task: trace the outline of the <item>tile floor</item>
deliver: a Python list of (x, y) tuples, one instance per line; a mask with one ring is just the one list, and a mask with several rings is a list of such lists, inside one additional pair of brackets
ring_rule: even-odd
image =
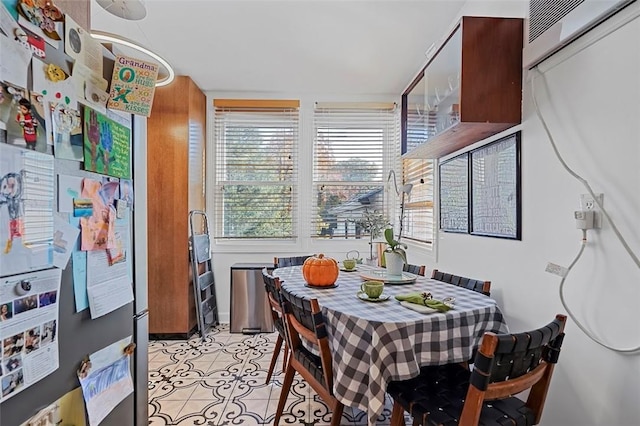
[[(156, 426), (172, 425), (189, 426), (255, 425), (272, 424), (280, 393), (283, 379), (281, 356), (270, 384), (264, 384), (277, 333), (250, 335), (230, 333), (228, 326), (224, 324), (213, 329), (202, 344), (197, 336), (188, 340), (152, 341), (149, 345), (149, 425)], [(305, 381), (296, 375), (280, 424), (312, 426), (328, 425), (331, 419), (331, 412)], [(366, 414), (359, 410), (345, 407), (340, 425), (367, 425)], [(392, 406), (390, 399), (377, 425), (388, 425)]]

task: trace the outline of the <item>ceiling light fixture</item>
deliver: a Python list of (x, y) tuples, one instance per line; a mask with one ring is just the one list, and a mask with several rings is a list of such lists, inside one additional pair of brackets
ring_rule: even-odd
[(142, 0), (96, 0), (97, 4), (110, 13), (121, 18), (134, 21), (143, 19), (146, 15), (146, 8)]
[(114, 34), (112, 34), (105, 32), (92, 30), (91, 33), (92, 37), (102, 43), (112, 43), (128, 47), (143, 53), (158, 61), (168, 72), (168, 76), (156, 82), (156, 87), (166, 86), (174, 80), (175, 76), (175, 72), (169, 63), (163, 58), (157, 54), (133, 41)]

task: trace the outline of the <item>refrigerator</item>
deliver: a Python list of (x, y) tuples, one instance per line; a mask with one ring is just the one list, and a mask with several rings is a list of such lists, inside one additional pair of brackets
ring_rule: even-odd
[[(130, 213), (131, 246), (128, 254), (132, 265), (132, 282), (134, 293), (134, 301), (93, 320), (88, 309), (76, 313), (73, 285), (72, 258), (62, 272), (61, 284), (58, 301), (59, 306), (58, 329), (59, 368), (49, 375), (18, 393), (0, 404), (0, 426), (19, 426), (32, 417), (40, 410), (50, 405), (69, 392), (80, 386), (77, 371), (83, 358), (127, 337), (131, 336), (136, 345), (130, 364), (134, 387), (134, 391), (115, 407), (100, 424), (106, 426), (148, 425), (148, 328), (147, 273), (146, 174), (146, 117), (131, 116), (132, 175), (134, 191), (134, 209)], [(55, 175), (60, 173), (82, 177), (99, 178), (100, 175), (83, 171), (79, 162), (55, 159)]]

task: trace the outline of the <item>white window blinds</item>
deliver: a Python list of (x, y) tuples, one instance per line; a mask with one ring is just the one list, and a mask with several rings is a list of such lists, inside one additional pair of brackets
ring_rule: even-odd
[(299, 139), (299, 101), (241, 100), (215, 99), (214, 103), (215, 162), (215, 237), (219, 239), (295, 239), (296, 222), (295, 213), (298, 187), (297, 150)]
[(433, 183), (434, 171), (434, 164), (433, 160), (418, 159), (403, 159), (402, 163), (403, 173), (403, 184), (413, 184), (409, 199), (405, 201), (405, 216), (403, 234), (403, 239), (408, 240), (425, 243), (432, 245), (434, 228), (433, 193), (434, 187)]
[(364, 232), (357, 223), (366, 210), (384, 212), (384, 170), (399, 145), (399, 116), (394, 104), (316, 104), (314, 115), (314, 142), (312, 191), (314, 195), (313, 203), (311, 236), (322, 238), (346, 238), (363, 236)]

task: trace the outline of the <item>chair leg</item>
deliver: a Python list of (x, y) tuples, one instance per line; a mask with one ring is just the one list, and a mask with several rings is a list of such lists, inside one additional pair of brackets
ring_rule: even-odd
[(394, 401), (390, 423), (391, 426), (403, 426), (405, 425), (404, 416), (404, 409), (401, 404), (395, 401)]
[(339, 426), (341, 423), (342, 414), (344, 406), (344, 405), (336, 400), (335, 406), (333, 409), (333, 411), (330, 425), (333, 426)]
[(294, 378), (295, 369), (289, 364), (286, 371), (282, 388), (274, 420), (273, 426), (278, 426), (280, 418), (284, 409), (285, 404)]
[(278, 335), (277, 342), (276, 340), (275, 346), (271, 360), (267, 376), (265, 384), (269, 383), (272, 376), (273, 371), (283, 342), (283, 340), (282, 336)]
[(287, 343), (285, 341), (284, 346), (284, 354), (283, 367), (283, 371), (286, 371), (289, 358), (289, 348)]

